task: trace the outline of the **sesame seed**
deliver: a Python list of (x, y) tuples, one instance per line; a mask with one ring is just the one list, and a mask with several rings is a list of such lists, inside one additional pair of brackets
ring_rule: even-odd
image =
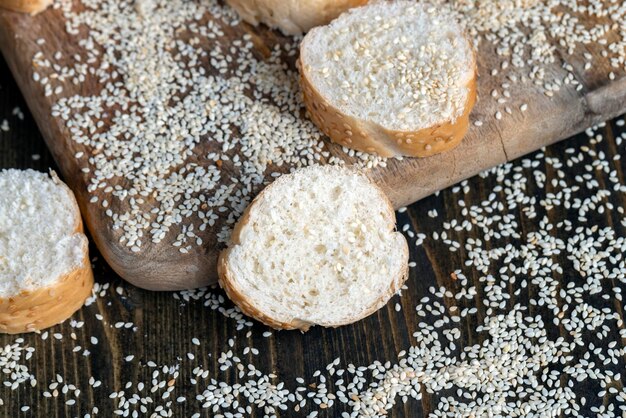
[[(203, 412), (189, 412), (189, 416), (318, 415), (339, 416), (387, 416), (395, 405), (430, 394), (436, 416), (527, 416), (553, 412), (566, 416), (619, 416), (625, 395), (621, 388), (622, 340), (626, 335), (618, 308), (605, 300), (620, 300), (626, 275), (622, 259), (626, 243), (622, 229), (626, 224), (620, 195), (626, 192), (615, 157), (607, 152), (606, 144), (620, 146), (624, 137), (604, 138), (600, 126), (588, 129), (586, 141), (573, 142), (565, 153), (537, 153), (487, 171), (431, 199), (452, 198), (456, 216), (447, 210), (440, 215), (429, 203), (415, 205), (410, 211), (430, 220), (419, 234), (408, 223), (400, 227), (421, 251), (434, 249), (458, 264), (453, 272), (445, 271), (440, 283), (425, 284), (421, 301), (409, 301), (404, 291), (394, 309), (414, 312), (416, 321), (409, 346), (384, 362), (339, 366), (339, 358), (311, 374), (293, 379), (300, 387), (288, 385), (277, 372), (264, 371), (253, 364), (262, 350), (234, 342), (244, 334), (250, 346), (256, 327), (217, 290), (204, 288), (172, 293), (176, 304), (197, 303), (232, 323), (235, 330), (222, 342), (224, 352), (193, 354), (201, 342), (194, 337), (176, 357), (176, 366), (147, 361), (134, 380), (109, 394), (119, 416), (149, 415), (147, 404), (154, 405), (154, 415), (178, 416), (172, 400)], [(198, 231), (221, 230), (220, 240), (227, 240), (232, 224), (258, 189), (278, 173), (268, 173), (276, 163), (287, 167), (308, 163), (326, 150), (320, 133), (308, 122), (292, 116), (303, 108), (294, 90), (297, 73), (284, 68), (283, 54), (297, 53), (297, 43), (281, 47), (264, 61), (255, 57), (250, 39), (242, 35), (232, 53), (215, 41), (207, 53), (221, 72), (209, 84), (198, 65), (180, 70), (182, 64), (157, 39), (175, 37), (175, 27), (210, 11), (220, 18), (213, 26), (191, 26), (206, 43), (239, 20), (215, 1), (175, 5), (165, 12), (141, 0), (111, 18), (63, 8), (70, 29), (84, 26), (94, 40), (110, 47), (100, 58), (111, 67), (106, 72), (95, 65), (91, 76), (108, 79), (112, 70), (135, 79), (121, 81), (117, 91), (101, 93), (116, 106), (130, 105), (125, 95), (134, 85), (138, 95), (164, 105), (175, 95), (150, 66), (157, 61), (140, 50), (149, 47), (176, 63), (162, 62), (165, 73), (189, 82), (188, 109), (181, 102), (162, 114), (155, 105), (155, 120), (141, 120), (141, 110), (128, 111), (128, 120), (104, 121), (93, 98), (59, 91), (53, 113), (73, 134), (77, 161), (94, 182), (92, 203), (110, 207), (109, 217), (130, 249), (140, 251), (142, 238), (161, 241), (171, 232), (182, 251), (204, 244)], [(518, 102), (515, 94), (525, 82), (553, 97), (568, 83), (550, 75), (555, 53), (545, 39), (551, 37), (572, 52), (582, 45), (603, 45), (616, 58), (623, 49), (623, 38), (601, 42), (611, 24), (565, 16), (593, 13), (619, 24), (626, 14), (623, 2), (601, 4), (593, 0), (588, 7), (569, 2), (529, 2), (523, 6), (501, 2), (457, 2), (471, 23), (468, 29), (475, 43), (490, 43), (500, 60), (488, 75), (501, 77), (493, 112), (527, 111), (527, 104)], [(0, 366), (7, 391), (39, 386), (28, 366), (35, 349), (20, 338), (0, 349)], [(32, 397), (57, 398), (68, 406), (75, 405), (82, 392), (60, 374)], [(55, 79), (43, 60), (75, 59), (67, 71), (78, 71), (96, 55), (87, 51), (76, 57), (38, 57), (33, 80), (46, 89)], [(211, 163), (201, 168), (187, 164), (181, 156), (193, 154), (197, 142), (209, 138), (225, 148), (206, 159)], [(82, 325), (74, 320), (69, 332), (40, 333), (43, 342), (52, 334), (55, 346), (69, 344), (68, 351), (89, 355), (88, 350), (74, 345)], [(96, 284), (88, 305), (100, 297), (123, 297), (122, 287), (108, 293), (108, 284)], [(114, 33), (109, 18), (138, 45), (109, 45)], [(167, 135), (187, 138), (179, 142), (153, 138), (167, 119)], [(222, 190), (220, 168), (241, 169)], [(607, 396), (606, 404), (577, 395), (589, 384), (594, 395)], [(121, 320), (112, 324), (122, 332), (141, 326)], [(485, 198), (467, 192), (484, 179)], [(98, 133), (102, 132), (139, 135), (123, 141)], [(231, 69), (229, 62), (251, 70), (251, 79)], [(483, 337), (466, 346), (469, 326)], [(194, 47), (185, 56), (192, 61), (207, 58)], [(128, 176), (133, 186), (116, 188), (115, 179)], [(205, 356), (216, 358), (218, 367), (201, 368)], [(128, 57), (135, 52), (145, 59), (134, 68)], [(609, 225), (596, 221), (609, 213), (616, 223)], [(352, 156), (366, 162), (379, 161), (352, 151)], [(176, 39), (184, 52), (194, 41)], [(95, 314), (99, 325), (111, 327), (101, 314)], [(89, 387), (98, 388), (103, 383), (90, 376)], [(287, 142), (277, 151), (274, 135)], [(189, 384), (194, 388), (185, 396), (177, 396)], [(129, 208), (128, 217), (121, 218), (120, 207)], [(124, 353), (127, 363), (140, 353)], [(583, 53), (590, 67), (595, 55)], [(145, 203), (154, 197), (158, 203), (154, 208)], [(139, 19), (151, 15), (159, 24)], [(242, 96), (241, 89), (251, 91), (253, 97)], [(202, 212), (203, 220), (188, 221)], [(570, 4), (578, 10), (560, 11)], [(141, 34), (147, 29), (157, 40)], [(589, 402), (590, 413), (580, 411)], [(85, 111), (76, 113), (73, 103)]]

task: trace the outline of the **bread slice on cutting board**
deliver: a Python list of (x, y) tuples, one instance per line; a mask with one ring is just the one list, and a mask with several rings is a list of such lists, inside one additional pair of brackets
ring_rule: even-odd
[(287, 35), (295, 35), (304, 33), (312, 28), (329, 22), (351, 7), (365, 4), (368, 0), (227, 0), (228, 4), (236, 10), (243, 20), (254, 25), (263, 23), (273, 28), (277, 28)]
[(384, 156), (410, 156), (425, 157), (452, 149), (461, 141), (468, 128), (470, 112), (476, 100), (476, 60), (472, 45), (451, 11), (445, 7), (407, 1), (383, 1), (352, 9), (343, 14), (326, 26), (314, 28), (304, 37), (300, 50), (299, 67), (305, 104), (314, 123), (333, 141), (347, 147)]
[(36, 14), (46, 9), (52, 4), (52, 0), (0, 0), (0, 7), (10, 10), (25, 13)]
[(84, 234), (79, 209), (73, 194), (56, 176), (29, 170), (9, 170), (0, 170), (0, 332), (13, 334), (40, 330), (64, 321), (80, 308), (91, 293), (93, 285), (93, 275), (88, 254), (88, 241)]
[(218, 263), (219, 282), (229, 296), (245, 313), (274, 328), (307, 330), (314, 325), (334, 327), (354, 322), (371, 314), (386, 304), (391, 297), (399, 291), (407, 276), (408, 262), (408, 245), (403, 235), (395, 230), (395, 214), (385, 194), (364, 175), (351, 169), (329, 166), (311, 166), (280, 177), (260, 193), (247, 209), (234, 230), (228, 248), (221, 253)]

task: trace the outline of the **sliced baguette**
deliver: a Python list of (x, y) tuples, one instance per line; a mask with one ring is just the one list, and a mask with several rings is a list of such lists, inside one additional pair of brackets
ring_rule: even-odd
[(0, 7), (10, 10), (23, 13), (36, 14), (46, 9), (52, 4), (52, 0), (0, 0)]
[(51, 178), (47, 174), (29, 170), (1, 170), (0, 175), (0, 332), (12, 334), (40, 330), (64, 321), (80, 308), (91, 293), (93, 285), (93, 275), (88, 254), (88, 245), (77, 204), (73, 194), (54, 174)]
[(400, 289), (406, 278), (408, 265), (408, 246), (403, 234), (394, 231), (395, 219), (394, 211), (384, 193), (365, 176), (351, 169), (327, 166), (312, 166), (281, 177), (262, 191), (247, 209), (234, 230), (228, 248), (221, 253), (218, 263), (219, 283), (229, 296), (245, 313), (276, 329), (298, 329), (305, 331), (314, 325), (335, 327), (354, 322), (371, 314), (383, 306)]
[(287, 35), (296, 35), (304, 33), (314, 27), (328, 23), (349, 8), (364, 4), (368, 0), (227, 0), (227, 3), (235, 9), (243, 20), (256, 26), (261, 22), (273, 28), (277, 28)]
[(313, 29), (305, 37), (301, 45), (298, 64), (305, 105), (312, 120), (332, 141), (352, 149), (378, 154), (385, 157), (400, 156), (424, 157), (446, 151), (458, 145), (468, 129), (469, 115), (476, 101), (476, 61), (472, 45), (452, 13), (444, 7), (406, 1), (384, 1), (349, 10), (326, 26)]

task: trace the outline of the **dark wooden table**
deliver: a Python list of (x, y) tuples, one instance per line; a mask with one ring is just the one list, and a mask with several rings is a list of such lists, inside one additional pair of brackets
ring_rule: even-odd
[[(179, 376), (173, 377), (162, 371), (157, 379), (165, 379), (169, 384), (152, 394), (155, 402), (147, 407), (149, 412), (171, 400), (173, 416), (188, 417), (198, 411), (204, 416), (213, 416), (211, 410), (201, 409), (196, 397), (210, 381), (199, 378), (196, 385), (190, 382), (194, 367), (200, 366), (209, 371), (209, 378), (232, 383), (240, 381), (234, 368), (221, 372), (220, 353), (230, 350), (247, 364), (253, 364), (264, 373), (276, 373), (271, 382), (284, 382), (292, 390), (297, 386), (296, 377), (303, 376), (307, 385), (317, 380), (312, 376), (339, 356), (342, 364), (368, 365), (377, 360), (396, 362), (398, 353), (416, 344), (412, 336), (422, 318), (416, 315), (415, 306), (429, 291), (429, 286), (442, 286), (458, 291), (460, 287), (452, 273), (459, 268), (478, 288), (478, 297), (456, 302), (460, 308), (477, 306), (479, 313), (460, 322), (460, 346), (482, 343), (488, 336), (475, 330), (486, 314), (481, 298), (487, 284), (478, 280), (484, 274), (463, 265), (468, 255), (463, 247), (452, 253), (444, 242), (431, 239), (433, 231), (440, 231), (443, 220), (460, 218), (462, 209), (456, 201), (463, 199), (467, 206), (480, 204), (492, 191), (497, 179), (493, 176), (470, 178), (465, 191), (452, 188), (414, 204), (398, 216), (399, 229), (409, 223), (411, 231), (428, 235), (423, 245), (415, 246), (415, 238), (410, 238), (411, 260), (417, 264), (411, 268), (406, 290), (376, 314), (353, 325), (334, 330), (315, 328), (306, 334), (273, 331), (269, 337), (262, 335), (270, 329), (256, 323), (251, 326), (236, 318), (237, 314), (219, 289), (209, 289), (196, 300), (185, 301), (181, 293), (154, 293), (136, 288), (122, 281), (99, 257), (96, 248), (91, 248), (96, 279), (102, 286), (101, 296), (73, 316), (73, 320), (85, 322), (83, 326), (68, 321), (49, 330), (47, 340), (36, 334), (18, 336), (0, 335), (0, 342), (3, 346), (23, 337), (22, 346), (34, 347), (32, 358), (19, 360), (37, 379), (36, 387), (27, 382), (14, 389), (0, 384), (0, 417), (35, 416), (56, 417), (85, 416), (96, 405), (100, 416), (112, 417), (119, 401), (110, 397), (111, 393), (125, 389), (126, 382), (144, 382), (148, 395), (155, 366), (178, 366)], [(0, 168), (54, 169), (55, 165), (4, 62), (0, 61), (0, 125), (5, 118), (10, 130), (0, 130)], [(624, 129), (610, 123), (601, 130), (605, 138), (600, 144), (590, 145), (587, 136), (581, 135), (545, 149), (546, 157), (564, 156), (569, 148), (578, 149), (587, 145), (611, 159), (620, 152), (615, 139)], [(399, 402), (391, 412), (392, 416), (421, 417), (433, 412), (442, 396), (454, 396), (455, 390), (432, 394), (424, 390), (422, 401)], [(515, 214), (523, 240), (527, 231), (533, 231), (544, 217), (554, 224), (568, 218), (577, 226), (575, 211), (557, 207), (535, 217)], [(546, 186), (539, 187), (536, 181), (528, 181), (526, 194), (544, 200), (553, 190), (550, 180), (559, 178), (558, 169), (542, 160), (537, 167), (521, 171), (524, 176), (536, 170), (547, 176)], [(589, 214), (586, 225), (611, 226), (624, 237), (623, 215), (615, 210)], [(589, 380), (580, 384), (580, 394), (590, 393), (585, 408), (590, 416), (595, 414), (591, 408), (613, 403), (612, 398), (594, 396), (601, 389), (596, 381)], [(81, 392), (79, 396), (61, 393), (58, 397), (45, 397), (44, 393), (59, 374), (65, 383), (75, 385)], [(528, 304), (535, 290), (530, 286), (505, 304), (504, 313), (516, 303)], [(623, 303), (611, 297), (606, 300), (595, 294), (589, 302), (621, 311)], [(560, 260), (570, 268), (553, 276), (560, 281), (579, 275), (561, 254)], [(319, 416), (339, 417), (346, 407), (337, 402), (332, 408), (321, 410)], [(625, 206), (624, 193), (618, 193), (610, 198), (615, 208)], [(544, 307), (531, 306), (529, 314), (551, 316)], [(549, 336), (566, 332), (545, 320)], [(607, 185), (607, 172), (596, 170), (594, 179)], [(279, 416), (306, 416), (304, 412), (294, 412), (293, 405)], [(572, 179), (577, 173), (574, 168), (562, 167), (564, 177)], [(475, 230), (459, 233), (465, 239), (481, 235)], [(616, 175), (623, 180), (624, 163), (617, 163)], [(309, 401), (303, 409), (307, 413), (320, 408)], [(169, 386), (175, 387), (169, 399), (160, 399)], [(568, 239), (568, 232), (552, 231), (558, 238)], [(502, 238), (498, 242), (520, 243), (518, 238)], [(102, 384), (95, 388), (89, 383), (92, 376)], [(246, 346), (258, 349), (258, 355), (244, 351)], [(22, 121), (17, 114), (16, 106), (25, 114)], [(622, 362), (612, 368), (618, 371), (625, 368)], [(263, 416), (254, 407), (251, 416)], [(126, 390), (127, 396), (137, 391), (134, 387)], [(435, 219), (429, 216), (432, 210), (438, 211)], [(491, 267), (489, 273), (497, 275), (498, 269)], [(500, 191), (495, 202), (506, 196)], [(11, 380), (6, 374), (0, 373), (3, 380)], [(183, 395), (186, 402), (176, 402)], [(65, 404), (75, 398), (76, 404)], [(447, 305), (454, 302), (445, 297)]]

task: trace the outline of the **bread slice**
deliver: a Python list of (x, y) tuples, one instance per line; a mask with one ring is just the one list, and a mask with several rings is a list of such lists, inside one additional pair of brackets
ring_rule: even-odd
[(40, 330), (63, 321), (79, 309), (90, 294), (93, 286), (93, 275), (88, 254), (88, 241), (84, 234), (79, 210), (73, 194), (56, 176), (29, 170), (23, 171), (10, 169), (0, 171), (0, 332), (13, 334)]
[(10, 10), (23, 13), (36, 14), (46, 9), (52, 4), (52, 0), (0, 0), (0, 7)]
[(400, 156), (425, 157), (451, 149), (460, 143), (468, 128), (470, 112), (476, 102), (476, 60), (472, 45), (451, 11), (445, 7), (407, 1), (388, 2), (384, 1), (349, 10), (326, 26), (313, 29), (305, 37), (301, 45), (299, 61), (300, 79), (306, 107), (313, 121), (332, 141), (353, 149), (378, 154), (385, 157)]
[(401, 233), (395, 232), (395, 214), (385, 194), (365, 176), (351, 169), (329, 166), (311, 166), (281, 177), (261, 192), (248, 208), (236, 226), (228, 248), (221, 253), (218, 263), (219, 282), (229, 296), (245, 313), (274, 328), (308, 330), (311, 325), (334, 327), (351, 323), (368, 316), (383, 306), (401, 287), (407, 276), (408, 256), (408, 243)]
[(277, 28), (287, 35), (296, 35), (304, 33), (314, 27), (328, 23), (349, 8), (364, 4), (368, 0), (227, 0), (227, 3), (235, 9), (244, 21), (256, 25), (263, 23), (273, 28)]

